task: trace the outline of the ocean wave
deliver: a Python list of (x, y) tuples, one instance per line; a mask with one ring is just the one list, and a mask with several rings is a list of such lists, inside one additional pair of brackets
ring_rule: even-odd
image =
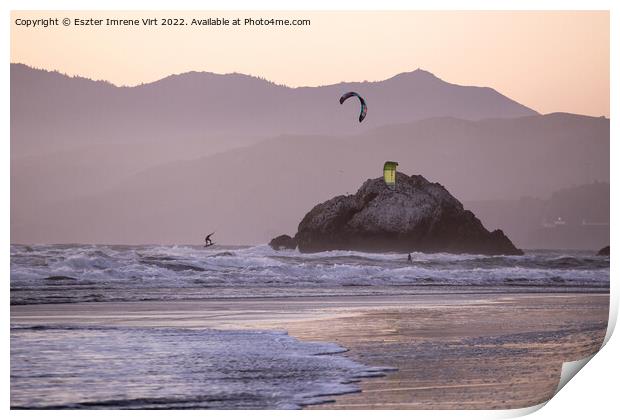
[(346, 349), (332, 343), (298, 341), (284, 332), (247, 330), (205, 330), (166, 328), (65, 327), (61, 326), (49, 327), (11, 327), (11, 408), (51, 409), (110, 408), (118, 409), (193, 408), (233, 409), (292, 409), (329, 400), (329, 396), (359, 391), (356, 381), (363, 377), (382, 376), (389, 368), (364, 366), (341, 355)]
[(103, 301), (158, 299), (228, 297), (232, 295), (247, 296), (251, 291), (260, 295), (294, 296), (331, 290), (341, 294), (340, 288), (364, 287), (371, 293), (386, 293), (381, 288), (398, 287), (459, 289), (487, 287), (496, 290), (512, 290), (516, 287), (563, 288), (590, 290), (609, 288), (609, 258), (597, 257), (585, 252), (537, 251), (521, 256), (494, 256), (412, 253), (412, 262), (408, 264), (406, 255), (393, 253), (377, 254), (349, 251), (331, 251), (305, 255), (291, 250), (278, 252), (265, 245), (250, 247), (211, 247), (173, 246), (13, 245), (11, 249), (11, 304), (55, 302)]

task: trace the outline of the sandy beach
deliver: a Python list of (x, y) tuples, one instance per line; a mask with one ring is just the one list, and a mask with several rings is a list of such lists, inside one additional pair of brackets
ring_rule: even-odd
[(11, 326), (32, 326), (75, 325), (284, 330), (301, 340), (334, 342), (348, 349), (347, 357), (370, 366), (391, 367), (397, 369), (379, 378), (362, 379), (361, 392), (336, 396), (328, 403), (307, 407), (313, 409), (502, 409), (529, 407), (548, 400), (556, 390), (563, 362), (582, 359), (596, 352), (601, 345), (606, 332), (609, 300), (609, 294), (530, 293), (526, 294), (439, 294), (396, 296), (313, 297), (208, 299), (197, 301), (95, 303), (18, 305), (11, 307)]

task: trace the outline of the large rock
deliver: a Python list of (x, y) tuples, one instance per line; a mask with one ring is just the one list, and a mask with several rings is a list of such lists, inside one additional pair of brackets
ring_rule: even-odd
[(387, 187), (382, 178), (371, 179), (365, 182), (355, 195), (339, 196), (315, 206), (302, 220), (294, 239), (301, 252), (317, 252), (329, 250), (353, 250), (377, 252), (409, 252), (413, 251), (486, 254), (523, 255), (522, 251), (516, 248), (500, 229), (489, 233), (482, 223), (442, 186), (437, 183), (431, 183), (420, 175), (408, 176), (398, 171), (395, 190)]

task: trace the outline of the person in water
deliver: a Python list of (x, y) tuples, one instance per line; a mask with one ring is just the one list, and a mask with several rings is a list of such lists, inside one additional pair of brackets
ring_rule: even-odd
[(211, 245), (214, 245), (213, 241), (210, 239), (214, 232), (206, 236), (205, 241), (205, 247), (207, 247)]
[(410, 253), (409, 252), (407, 259), (408, 263), (412, 263), (412, 257)]

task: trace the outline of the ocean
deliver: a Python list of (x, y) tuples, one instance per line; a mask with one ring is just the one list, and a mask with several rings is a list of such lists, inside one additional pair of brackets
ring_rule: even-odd
[[(269, 297), (352, 296), (465, 293), (609, 293), (609, 257), (598, 257), (587, 251), (527, 251), (525, 256), (492, 256), (413, 253), (411, 264), (403, 254), (377, 254), (343, 251), (303, 254), (293, 251), (275, 251), (267, 246), (237, 247), (64, 245), (12, 245), (11, 250), (11, 305), (92, 302), (127, 302)], [(296, 408), (327, 401), (333, 395), (358, 391), (359, 378), (384, 375), (390, 366), (365, 366), (345, 356), (346, 349), (333, 343), (303, 342), (281, 331), (154, 327), (50, 325), (12, 325), (11, 329), (11, 407), (16, 408)]]

